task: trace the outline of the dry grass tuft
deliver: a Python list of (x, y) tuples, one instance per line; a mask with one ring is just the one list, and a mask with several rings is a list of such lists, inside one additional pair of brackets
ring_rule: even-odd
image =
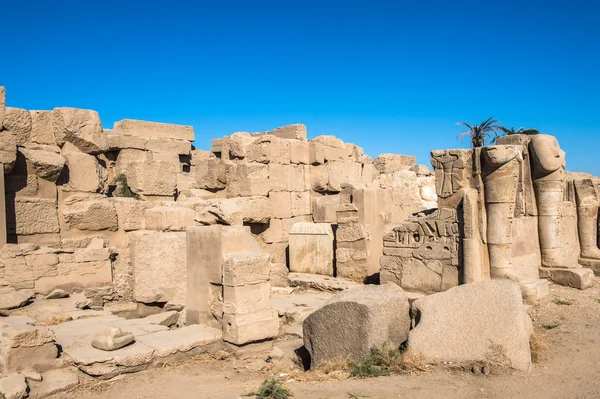
[(534, 332), (530, 337), (530, 345), (531, 355), (533, 363), (539, 363), (548, 359), (550, 351), (550, 345), (548, 342), (546, 337), (538, 332)]
[(37, 326), (44, 327), (53, 326), (61, 324), (67, 322), (71, 321), (74, 319), (70, 316), (64, 315), (55, 315), (43, 321), (36, 323)]

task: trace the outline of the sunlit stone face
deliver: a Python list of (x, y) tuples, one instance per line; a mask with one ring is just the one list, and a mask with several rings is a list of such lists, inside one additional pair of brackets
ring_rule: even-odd
[(565, 152), (562, 151), (557, 140), (554, 136), (540, 134), (533, 137), (531, 141), (531, 150), (536, 170), (547, 174), (558, 170), (566, 166), (565, 156)]
[(491, 146), (483, 148), (482, 152), (484, 159), (485, 164), (491, 166), (495, 166), (497, 167), (503, 165), (516, 158), (521, 157), (521, 152), (516, 146), (510, 146), (500, 145), (498, 146)]

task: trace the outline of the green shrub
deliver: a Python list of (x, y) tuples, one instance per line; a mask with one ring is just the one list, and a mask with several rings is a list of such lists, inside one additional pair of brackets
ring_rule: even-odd
[(257, 393), (253, 393), (254, 396), (259, 399), (287, 399), (293, 395), (289, 389), (280, 381), (275, 379), (268, 379), (263, 382), (259, 388)]
[(119, 174), (116, 179), (117, 183), (117, 188), (115, 191), (115, 197), (121, 197), (134, 198), (138, 200), (140, 199), (140, 196), (136, 193), (133, 192), (129, 186), (127, 181), (127, 177), (123, 174)]
[(560, 325), (558, 324), (549, 324), (547, 325), (543, 325), (543, 328), (549, 330), (557, 328)]

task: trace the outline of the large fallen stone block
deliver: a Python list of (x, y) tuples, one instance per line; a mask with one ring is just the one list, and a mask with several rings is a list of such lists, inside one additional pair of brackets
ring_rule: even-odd
[(18, 374), (14, 374), (7, 377), (0, 379), (0, 394), (2, 398), (7, 399), (23, 399), (28, 397), (28, 386), (24, 375)]
[(36, 172), (36, 175), (44, 179), (55, 183), (62, 171), (66, 161), (62, 155), (47, 150), (31, 148), (20, 148), (20, 152), (24, 155), (26, 159)]
[(57, 142), (61, 147), (66, 142), (71, 143), (84, 153), (91, 154), (99, 154), (106, 151), (108, 147), (106, 136), (103, 133), (100, 118), (96, 111), (71, 108), (55, 108), (52, 112), (52, 124), (54, 136)]
[(114, 231), (118, 230), (118, 222), (117, 213), (113, 203), (107, 198), (96, 198), (78, 195), (68, 198), (65, 202), (65, 206), (62, 212), (66, 223), (70, 229), (97, 231), (105, 230)]
[(15, 290), (13, 291), (0, 293), (0, 310), (7, 310), (19, 308), (29, 303), (31, 299), (35, 297), (35, 293), (30, 290), (27, 289), (23, 290)]
[(368, 285), (350, 289), (335, 296), (323, 307), (306, 318), (303, 323), (304, 344), (311, 356), (311, 368), (319, 366), (328, 362), (343, 360), (360, 360), (365, 358), (369, 355), (372, 348), (381, 348), (386, 347), (392, 349), (398, 348), (407, 339), (410, 326), (410, 308), (407, 296), (401, 288), (392, 284), (381, 285)]
[(18, 235), (27, 235), (49, 233), (57, 233), (60, 231), (59, 227), (56, 200), (50, 199), (18, 197), (14, 201), (14, 214), (10, 213), (7, 216), (8, 230)]
[(17, 144), (22, 145), (30, 141), (32, 126), (32, 122), (30, 114), (27, 110), (18, 108), (7, 107), (3, 122), (4, 129), (9, 131), (9, 132), (14, 138)]
[(132, 264), (134, 272), (134, 297), (136, 301), (147, 303), (177, 301), (185, 303), (187, 282), (186, 265), (186, 232), (133, 232), (132, 237)]
[(195, 140), (193, 127), (188, 126), (164, 123), (126, 119), (114, 123), (113, 132), (116, 134), (121, 134), (131, 136), (160, 139), (169, 139), (190, 141), (191, 142)]
[(60, 393), (67, 392), (79, 385), (79, 376), (74, 370), (68, 369), (62, 369), (58, 370), (52, 370), (47, 372), (42, 375), (42, 381), (36, 383), (29, 380), (29, 385), (31, 390), (30, 397), (35, 398), (46, 398)]
[(333, 259), (334, 255), (333, 244), (333, 233), (330, 225), (323, 223), (315, 223), (301, 222), (293, 225), (289, 233), (289, 247), (290, 271), (293, 272), (319, 274), (333, 276)]
[(37, 111), (29, 111), (32, 121), (32, 128), (30, 140), (34, 143), (55, 146), (57, 145), (52, 126), (52, 111)]
[(435, 363), (450, 362), (458, 364), (482, 363), (528, 371), (531, 367), (531, 356), (529, 342), (530, 322), (523, 306), (521, 291), (517, 283), (506, 280), (495, 280), (458, 286), (447, 291), (427, 296), (412, 302), (412, 312), (416, 326), (410, 333), (408, 341), (408, 354), (421, 358), (424, 363)]
[(416, 157), (397, 154), (380, 154), (373, 162), (375, 168), (381, 173), (393, 173), (402, 170), (409, 170), (416, 165)]

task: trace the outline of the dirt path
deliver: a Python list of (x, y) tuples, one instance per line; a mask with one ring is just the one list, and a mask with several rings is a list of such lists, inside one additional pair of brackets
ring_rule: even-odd
[[(534, 398), (600, 399), (600, 278), (596, 278), (596, 286), (584, 292), (555, 285), (551, 286), (551, 297), (544, 300), (534, 315), (534, 326), (547, 347), (546, 357), (538, 363), (530, 373), (493, 372), (490, 376), (476, 375), (465, 371), (438, 370), (364, 380), (309, 382), (292, 381), (287, 383), (296, 399), (403, 398)], [(269, 378), (278, 374), (250, 371), (252, 364), (240, 364), (231, 359), (217, 362), (189, 361), (178, 365), (121, 377), (116, 380), (85, 385), (70, 393), (60, 395), (60, 399), (95, 399), (100, 398), (123, 399), (165, 399), (169, 398), (186, 399), (198, 398), (223, 399), (238, 398), (256, 389), (265, 378)]]

